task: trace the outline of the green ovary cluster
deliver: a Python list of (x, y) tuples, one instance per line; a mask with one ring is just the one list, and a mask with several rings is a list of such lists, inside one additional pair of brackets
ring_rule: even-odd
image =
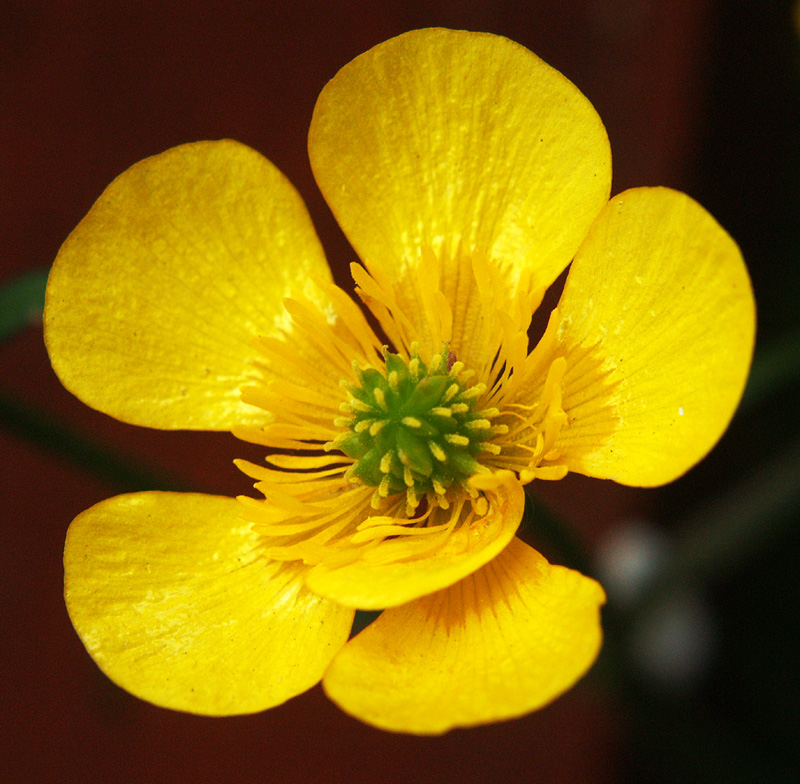
[(347, 475), (377, 488), (378, 498), (405, 492), (409, 506), (413, 506), (426, 494), (436, 493), (441, 504), (448, 488), (455, 483), (462, 485), (471, 475), (486, 470), (476, 459), (480, 452), (498, 454), (500, 448), (488, 441), (498, 430), (490, 421), (500, 412), (492, 408), (476, 410), (476, 401), (486, 390), (486, 384), (467, 385), (471, 375), (453, 356), (446, 345), (426, 366), (414, 350), (408, 363), (400, 356), (384, 350), (385, 373), (372, 369), (356, 369), (359, 385), (345, 384), (351, 399), (341, 407), (349, 416), (337, 419), (335, 424), (349, 428), (325, 447), (338, 449), (355, 460)]

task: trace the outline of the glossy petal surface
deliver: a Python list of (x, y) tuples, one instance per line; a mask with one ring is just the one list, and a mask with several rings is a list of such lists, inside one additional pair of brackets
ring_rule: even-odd
[(740, 252), (733, 240), (701, 206), (685, 195), (665, 188), (636, 188), (612, 199), (593, 227), (571, 267), (559, 308), (562, 316), (557, 349), (568, 357), (563, 406), (571, 420), (558, 440), (571, 470), (632, 485), (650, 486), (668, 482), (685, 472), (708, 452), (724, 432), (739, 402), (750, 366), (755, 332), (755, 308), (750, 282)]
[(65, 386), (87, 404), (126, 422), (160, 428), (228, 429), (234, 424), (264, 421), (265, 413), (240, 401), (239, 389), (252, 376), (253, 337), (273, 333), (285, 320), (282, 299), (295, 289), (309, 286), (309, 274), (329, 278), (325, 259), (302, 200), (290, 183), (262, 155), (234, 141), (188, 143), (140, 162), (116, 178), (63, 245), (49, 278), (45, 316), (45, 337), (52, 364)]
[(590, 103), (568, 80), (523, 47), (499, 36), (439, 29), (413, 31), (376, 46), (344, 67), (321, 92), (314, 112), (309, 139), (309, 153), (318, 185), (357, 252), (370, 268), (380, 267), (396, 278), (407, 262), (418, 263), (424, 246), (452, 258), (460, 248), (469, 254), (474, 248), (507, 269), (512, 283), (523, 273), (531, 275), (533, 288), (549, 285), (570, 260), (608, 196), (611, 176), (610, 152), (605, 129)]
[(550, 566), (540, 554), (516, 538), (496, 559), (454, 586), (398, 608), (386, 611), (339, 652), (322, 681), (326, 692), (341, 708), (362, 720), (384, 729), (422, 734), (437, 734), (458, 726), (468, 726), (514, 717), (543, 706), (575, 683), (593, 663), (601, 642), (599, 608), (605, 597), (598, 583), (564, 567)]
[(114, 682), (137, 696), (164, 707), (203, 714), (222, 715), (256, 712), (278, 704), (313, 686), (347, 638), (354, 613), (310, 593), (302, 584), (303, 565), (269, 562), (259, 554), (260, 540), (240, 517), (238, 504), (234, 499), (193, 494), (141, 493), (110, 498), (81, 514), (70, 526), (65, 551), (65, 595), (72, 622), (95, 661)]

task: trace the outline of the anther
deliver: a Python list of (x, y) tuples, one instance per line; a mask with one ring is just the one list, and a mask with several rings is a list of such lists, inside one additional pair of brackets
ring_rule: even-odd
[(486, 469), (477, 459), (480, 454), (498, 454), (501, 447), (487, 442), (492, 434), (508, 432), (505, 425), (492, 426), (490, 420), (500, 413), (496, 408), (478, 409), (475, 401), (488, 390), (486, 384), (465, 385), (472, 374), (445, 343), (427, 364), (419, 357), (419, 346), (411, 344), (408, 359), (383, 348), (384, 368), (353, 366), (361, 385), (342, 384), (351, 398), (341, 406), (342, 415), (333, 420), (336, 427), (347, 428), (323, 446), (324, 450), (338, 449), (355, 462), (347, 471), (347, 478), (375, 487), (370, 503), (377, 510), (384, 499), (405, 492), (409, 515), (415, 512), (420, 498), (427, 496), (431, 503), (447, 508), (446, 494), (451, 486), (464, 486), (471, 475)]
[(441, 462), (446, 462), (447, 458), (447, 455), (440, 445), (433, 441), (428, 441), (428, 445), (431, 452), (436, 459)]
[(372, 423), (369, 429), (370, 435), (374, 437), (386, 426), (388, 420), (377, 420)]
[(460, 386), (456, 383), (452, 383), (447, 389), (443, 397), (444, 401), (448, 402), (458, 394), (460, 390)]
[(447, 489), (441, 482), (437, 480), (433, 480), (432, 484), (434, 489), (437, 494), (441, 496), (445, 495)]
[(461, 399), (464, 400), (473, 398), (478, 396), (482, 394), (486, 391), (486, 384), (481, 383), (473, 386), (465, 390), (461, 394)]

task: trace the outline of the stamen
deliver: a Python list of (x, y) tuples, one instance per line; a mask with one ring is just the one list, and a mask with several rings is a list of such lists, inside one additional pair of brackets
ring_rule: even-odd
[(369, 432), (372, 437), (376, 436), (387, 424), (387, 420), (380, 420), (373, 422), (369, 429)]
[(431, 451), (435, 458), (441, 462), (445, 462), (447, 459), (447, 455), (445, 451), (437, 443), (433, 441), (429, 441), (428, 445)]
[[(405, 493), (407, 507), (427, 494), (438, 503), (453, 483), (460, 484), (475, 473), (487, 470), (476, 458), (481, 454), (495, 454), (496, 450), (485, 448), (492, 433), (491, 419), (500, 414), (498, 408), (477, 409), (475, 402), (488, 388), (482, 383), (467, 387), (466, 380), (471, 374), (455, 356), (446, 341), (426, 366), (418, 354), (418, 346), (411, 345), (411, 358), (407, 360), (384, 347), (382, 353), (385, 370), (359, 367), (361, 385), (348, 387), (351, 417), (337, 417), (336, 426), (347, 427), (346, 433), (337, 434), (325, 446), (326, 451), (337, 447), (355, 462), (347, 475), (377, 489), (377, 494), (371, 502), (373, 506), (383, 498)], [(501, 433), (505, 426), (498, 426)]]
[(458, 394), (460, 390), (460, 387), (456, 382), (448, 387), (443, 397), (444, 401), (448, 402)]

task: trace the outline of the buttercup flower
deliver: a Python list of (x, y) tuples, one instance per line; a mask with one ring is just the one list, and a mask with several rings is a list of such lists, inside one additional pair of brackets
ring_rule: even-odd
[[(676, 479), (704, 456), (723, 433), (741, 396), (752, 351), (755, 311), (748, 277), (736, 244), (703, 208), (683, 194), (664, 188), (637, 188), (610, 198), (611, 166), (608, 139), (594, 108), (571, 83), (524, 48), (498, 36), (432, 29), (411, 32), (380, 45), (345, 66), (321, 92), (310, 127), (309, 152), (316, 181), (362, 262), (351, 267), (358, 295), (373, 319), (335, 285), (301, 199), (285, 178), (258, 153), (233, 141), (191, 143), (138, 163), (114, 181), (63, 245), (48, 283), (45, 336), (53, 366), (66, 387), (89, 405), (126, 422), (150, 427), (226, 430), (265, 447), (266, 464), (238, 464), (256, 483), (257, 498), (232, 499), (197, 494), (143, 493), (114, 497), (82, 513), (70, 526), (65, 549), (66, 599), (72, 622), (95, 661), (118, 685), (157, 705), (204, 714), (248, 713), (276, 705), (320, 682), (342, 709), (373, 725), (397, 731), (432, 733), (517, 716), (546, 704), (584, 675), (599, 651), (602, 589), (595, 581), (546, 560), (514, 536), (524, 510), (524, 484), (573, 472), (650, 487)], [(542, 338), (529, 347), (528, 326), (545, 290), (571, 262), (563, 294)], [(385, 610), (374, 623), (348, 641), (355, 608)]]

